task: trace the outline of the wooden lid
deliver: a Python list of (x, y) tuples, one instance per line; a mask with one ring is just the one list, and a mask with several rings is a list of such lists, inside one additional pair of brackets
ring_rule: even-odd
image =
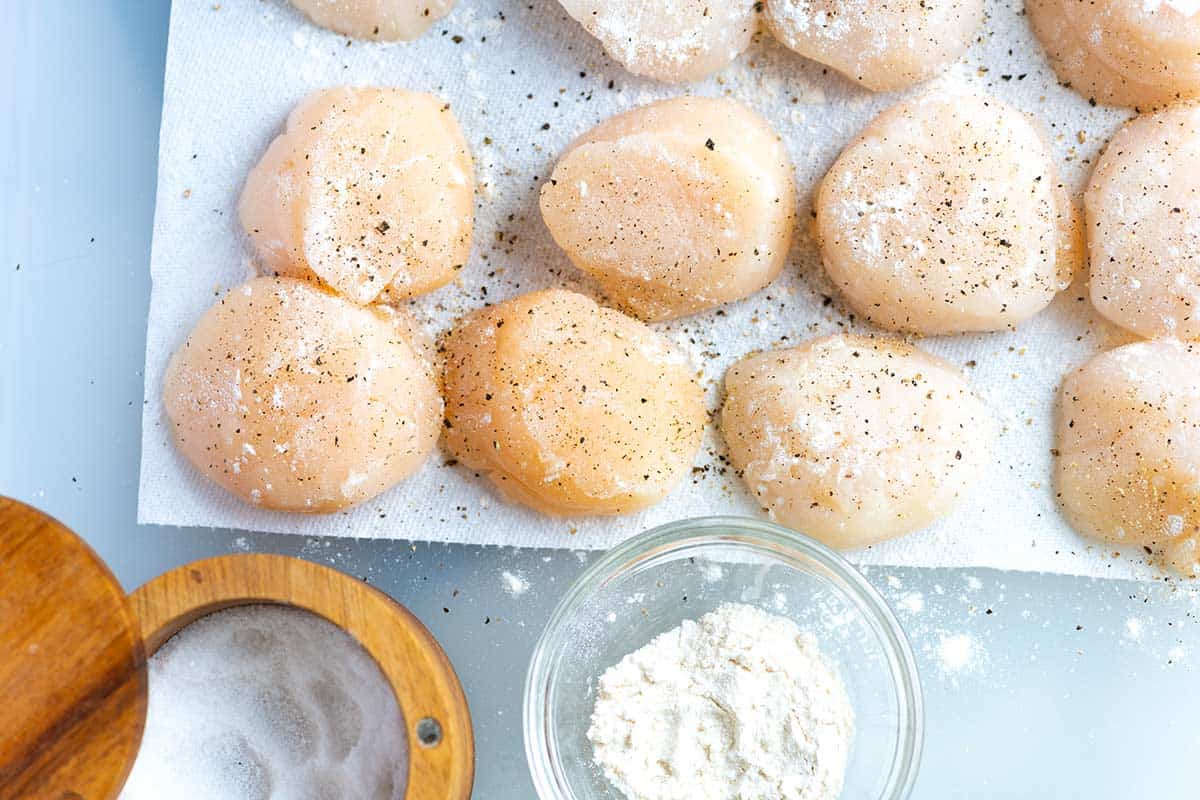
[(0, 800), (111, 800), (123, 786), (140, 746), (148, 699), (146, 657), (189, 623), (221, 609), (247, 604), (278, 603), (304, 609), (330, 620), (359, 641), (392, 686), (409, 735), (407, 800), (468, 800), (473, 782), (475, 749), (468, 707), (456, 674), (436, 640), (412, 614), (383, 593), (331, 568), (284, 556), (251, 554), (217, 557), (179, 567), (145, 584), (129, 598), (100, 558), (80, 538), (53, 519), (19, 502), (0, 496), (0, 699)]
[(125, 781), (140, 744), (147, 704), (145, 656), (138, 622), (123, 589), (94, 551), (80, 538), (53, 519), (17, 501), (0, 496), (0, 696), (3, 700), (3, 733), (0, 737), (0, 800), (45, 798), (76, 800), (114, 797)]

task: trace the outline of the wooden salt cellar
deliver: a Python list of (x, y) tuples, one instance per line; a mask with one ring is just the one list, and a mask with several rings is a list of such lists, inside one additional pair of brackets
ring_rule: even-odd
[(454, 670), (435, 639), (412, 614), (384, 594), (336, 570), (291, 557), (246, 553), (213, 558), (180, 567), (152, 580), (127, 597), (111, 572), (86, 543), (58, 522), (23, 504), (0, 496), (0, 695), (5, 703), (0, 748), (0, 800), (108, 800), (117, 796), (131, 769), (140, 745), (147, 704), (146, 658), (183, 627), (205, 615), (234, 606), (266, 603), (287, 605), (318, 614), (347, 632), (373, 657), (393, 689), (406, 724), (410, 747), (405, 800), (468, 800), (474, 773), (473, 735), (466, 701)]

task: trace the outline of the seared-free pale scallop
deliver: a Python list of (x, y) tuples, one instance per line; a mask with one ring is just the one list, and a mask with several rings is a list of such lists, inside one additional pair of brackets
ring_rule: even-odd
[(831, 67), (864, 86), (877, 91), (903, 88), (936, 76), (962, 56), (973, 40), (984, 19), (983, 0), (892, 0), (884, 4), (864, 0), (766, 0), (766, 19), (773, 34), (787, 47), (806, 57)]
[(169, 363), (163, 387), (163, 402), (180, 452), (204, 475), (254, 506), (293, 512), (330, 512), (359, 503), (383, 492), (416, 470), (434, 448), (442, 421), (442, 402), (429, 356), (429, 344), (402, 313), (383, 307), (358, 307), (312, 283), (288, 278), (256, 278), (230, 291), (206, 313)]
[(566, 12), (599, 41), (609, 55), (631, 72), (666, 82), (696, 81), (728, 65), (749, 45), (757, 26), (754, 0), (596, 0), (558, 0)]
[(433, 22), (449, 14), (456, 0), (291, 0), (294, 6), (310, 18), (315, 24), (355, 38), (385, 41), (417, 39)]
[(1200, 367), (1200, 345), (1164, 340), (1127, 345), (1097, 356), (1065, 379), (1062, 389), (1058, 433), (1057, 491), (1069, 523), (1082, 535), (1114, 543), (1140, 556), (1143, 549), (1176, 571), (1191, 575), (1200, 571)]
[(726, 395), (720, 425), (732, 460), (748, 487), (772, 519), (840, 548), (861, 547), (918, 530), (951, 511), (981, 476), (989, 460), (996, 427), (989, 411), (956, 368), (899, 340), (842, 335), (814, 339), (794, 348), (752, 354), (731, 367), (725, 379)]
[(469, 315), (448, 336), (445, 342), (446, 446), (464, 465), (486, 474), (507, 498), (551, 514), (616, 514), (643, 508), (663, 498), (688, 472), (699, 446), (706, 416), (701, 393), (686, 358), (664, 338), (641, 323), (575, 292), (553, 290), (530, 293)]
[(1200, 339), (1200, 106), (1182, 106), (1132, 120), (1116, 133), (1097, 164), (1085, 196), (1090, 267), (1090, 291), (1093, 304), (1109, 320), (1142, 336)]
[(289, 116), (286, 131), (274, 140), (248, 177), (239, 204), (240, 221), (254, 243), (263, 272), (319, 280), (356, 303), (402, 299), (426, 292), (448, 283), (465, 263), (470, 252), (474, 187), (473, 164), (466, 142), (449, 105), (435, 96), (393, 88), (342, 87), (318, 91), (300, 102)]
[(791, 167), (785, 148), (762, 116), (729, 99), (678, 98), (659, 102), (610, 118), (577, 140), (562, 157), (541, 193), (541, 211), (553, 237), (577, 266), (597, 279), (611, 298), (626, 311), (645, 320), (666, 320), (744, 297), (770, 283), (781, 270), (789, 246), (796, 203)]
[(1026, 7), (1034, 29), (1062, 81), (1090, 99), (1103, 103), (1146, 109), (1184, 99), (1200, 97), (1200, 3), (1195, 0), (1104, 0), (1100, 3), (1077, 0), (1028, 0)]
[(1083, 249), (1077, 208), (1058, 178), (1049, 149), (1039, 130), (1025, 114), (990, 97), (966, 92), (935, 91), (899, 104), (882, 113), (844, 150), (822, 181), (816, 199), (816, 230), (825, 269), (852, 308), (872, 321), (889, 329), (930, 335), (1012, 328), (1044, 308), (1070, 281)]

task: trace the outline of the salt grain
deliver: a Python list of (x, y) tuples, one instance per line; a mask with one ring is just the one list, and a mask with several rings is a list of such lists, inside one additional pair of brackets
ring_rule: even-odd
[(122, 800), (194, 798), (209, 800), (266, 800), (303, 797), (350, 797), (397, 800), (404, 795), (407, 767), (407, 740), (397, 700), (375, 662), (348, 634), (309, 612), (275, 606), (246, 606), (218, 612), (189, 625), (167, 643), (149, 660), (149, 707), (141, 751), (121, 796)]

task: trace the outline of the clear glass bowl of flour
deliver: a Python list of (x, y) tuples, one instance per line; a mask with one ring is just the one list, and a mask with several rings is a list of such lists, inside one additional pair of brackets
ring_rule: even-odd
[(605, 670), (656, 636), (729, 603), (747, 604), (788, 619), (815, 637), (821, 652), (840, 674), (854, 711), (854, 729), (840, 800), (901, 800), (909, 795), (917, 774), (923, 738), (922, 696), (914, 658), (904, 632), (878, 592), (836, 552), (794, 531), (756, 519), (713, 517), (671, 523), (635, 537), (610, 551), (587, 569), (559, 603), (535, 649), (527, 677), (524, 702), (525, 749), (540, 800), (626, 800), (595, 763), (587, 734), (596, 698), (597, 680)]

